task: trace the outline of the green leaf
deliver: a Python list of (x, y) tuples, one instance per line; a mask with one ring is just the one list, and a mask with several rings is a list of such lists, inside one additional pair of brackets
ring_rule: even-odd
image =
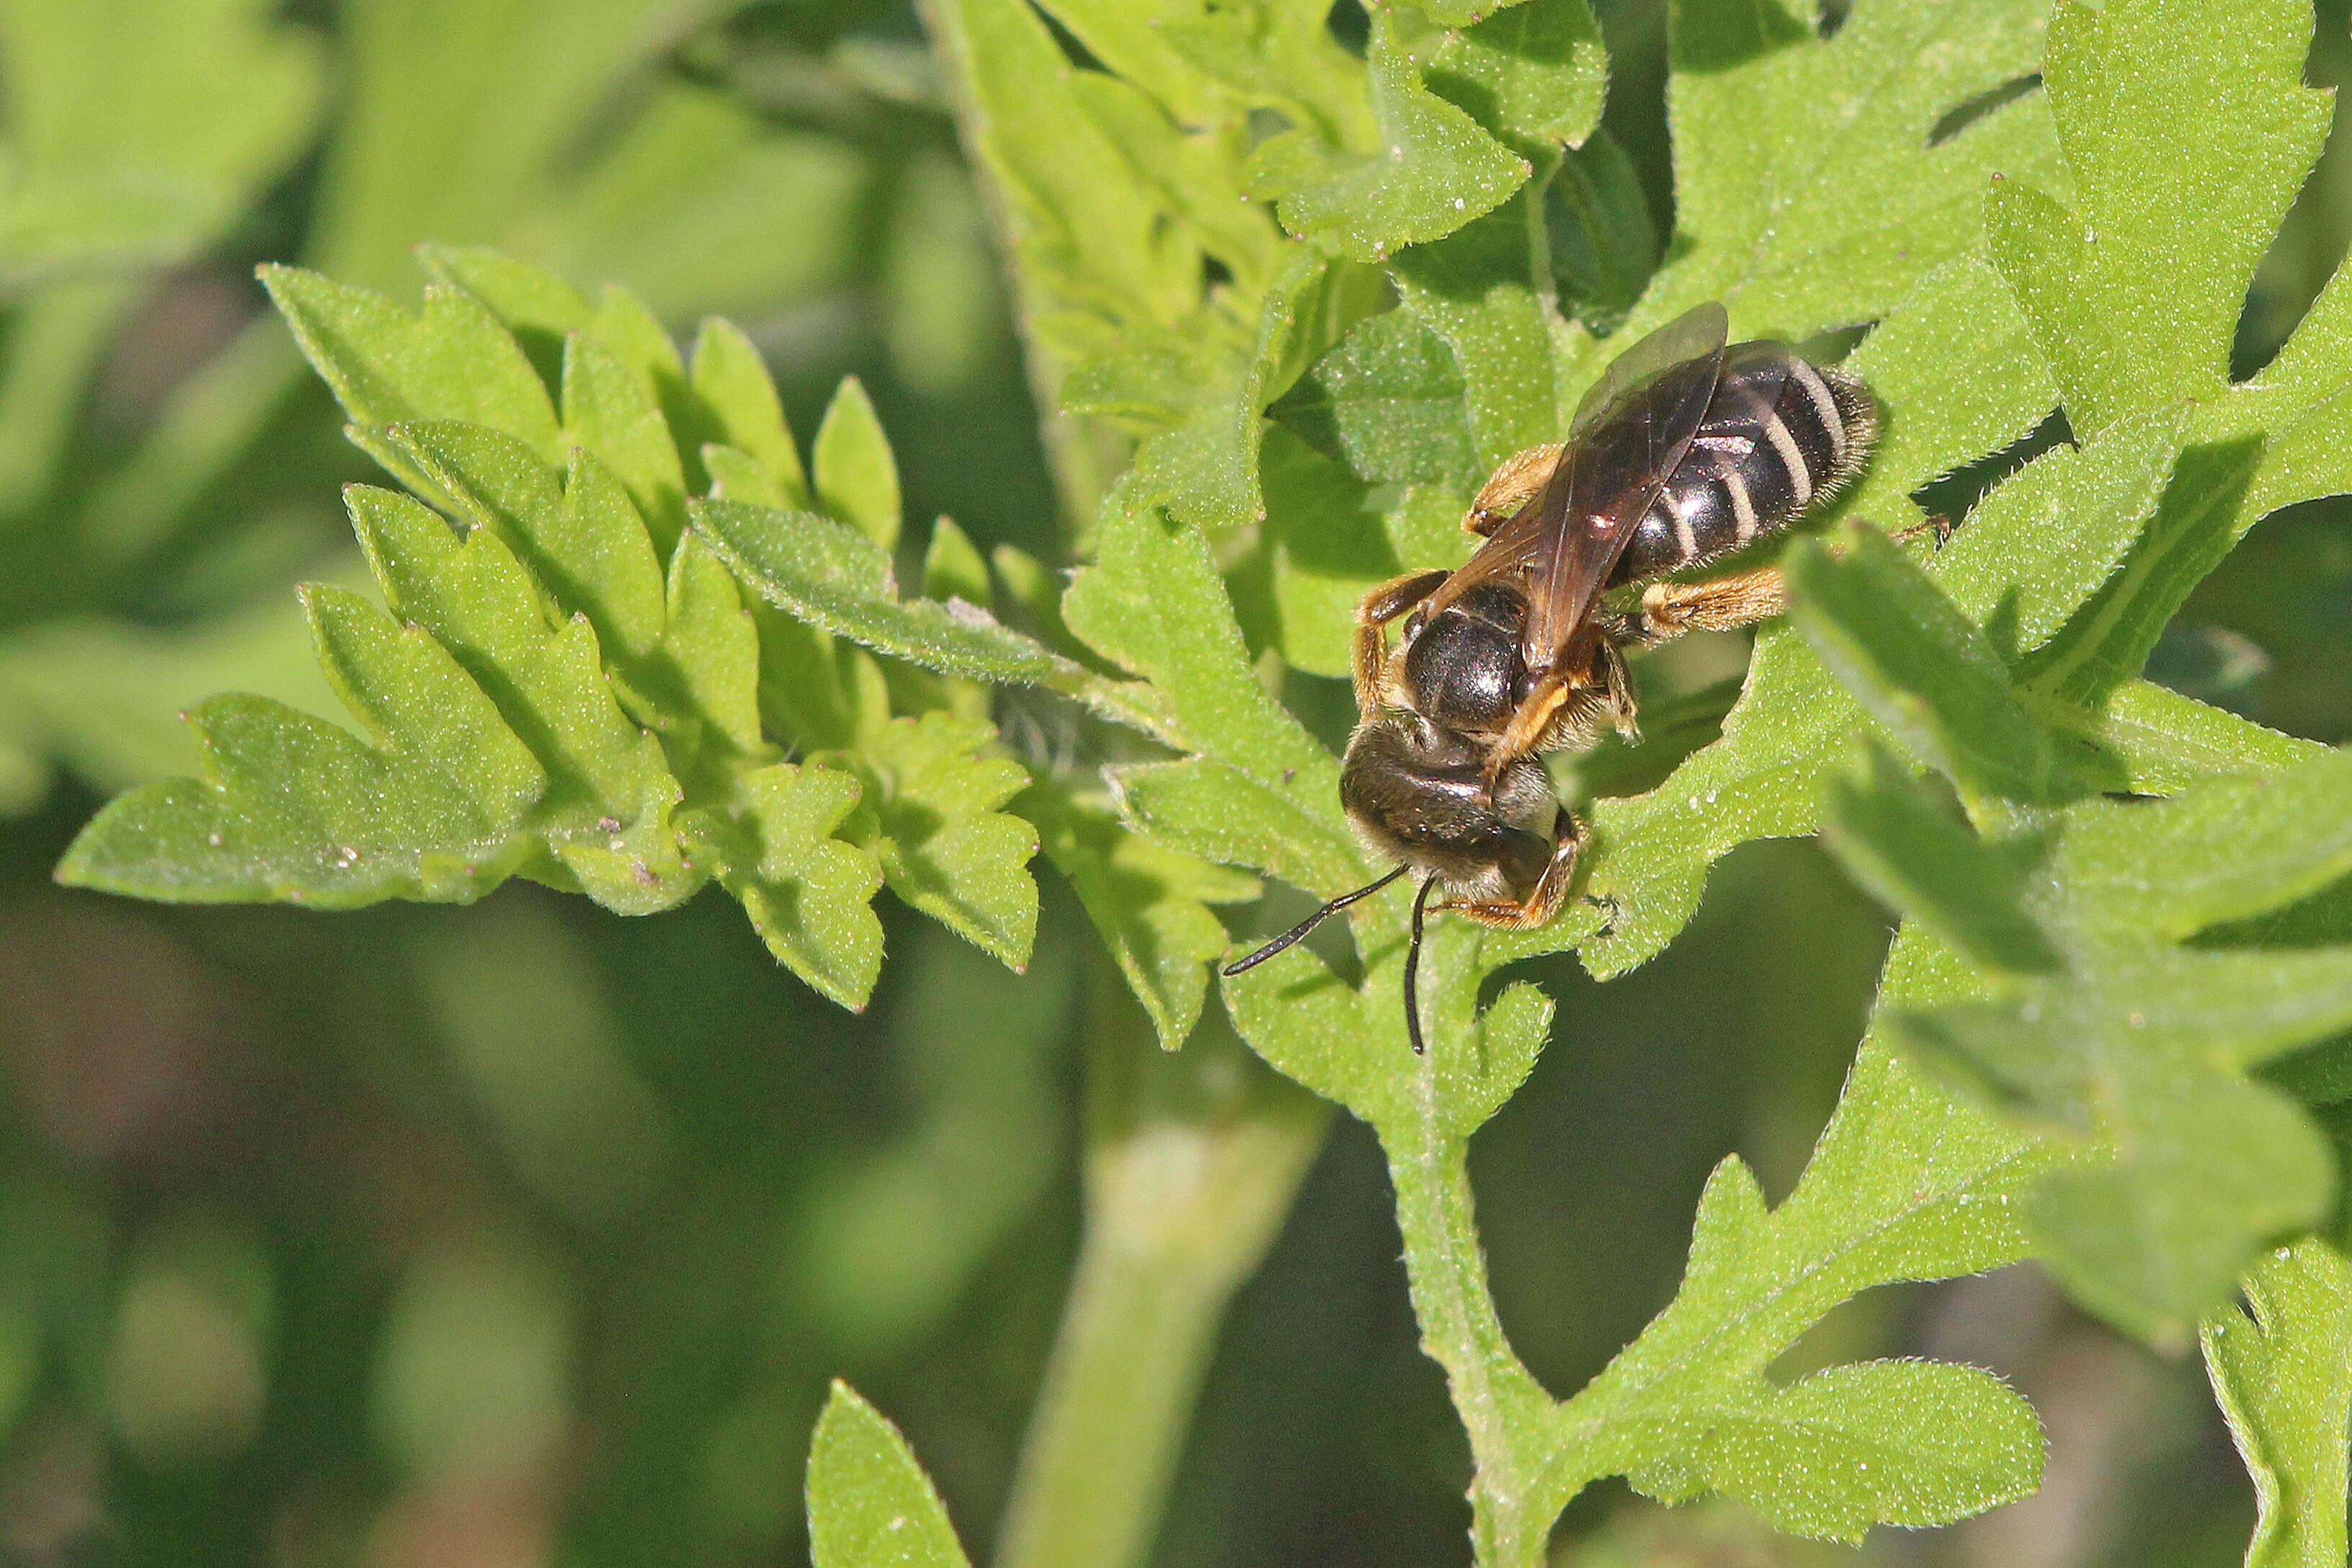
[(1357, 327), (1268, 412), (1317, 450), (1343, 461), (1355, 475), (1370, 481), (1415, 481), (1456, 485), (1467, 490), (1475, 465), (1465, 401), (1467, 384), (1458, 362), (1445, 342), (1416, 312), (1399, 310), (1376, 315)]
[(731, 448), (757, 465), (764, 479), (781, 493), (770, 504), (804, 509), (809, 501), (800, 458), (763, 360), (741, 331), (720, 319), (704, 321), (692, 354), (692, 387), (698, 416), (690, 434), (698, 447), (717, 443)]
[(2003, 658), (2012, 664), (2043, 647), (2116, 573), (2158, 510), (2180, 451), (2182, 420), (2170, 409), (2119, 424), (2078, 447), (2058, 447), (2039, 455), (1991, 493), (1948, 543), (1948, 558), (1941, 563), (1959, 588), (1954, 598), (1963, 614), (1982, 625)]
[(2240, 921), (2330, 885), (2352, 867), (2352, 760), (2326, 752), (2271, 777), (2213, 778), (2165, 801), (2130, 805), (2087, 799), (2052, 822), (2058, 847), (2029, 886), (2027, 906), (2068, 958), (2068, 975), (2032, 982), (2008, 995), (1894, 1014), (1892, 1037), (1924, 1065), (2026, 1125), (2063, 1136), (2096, 1155), (2088, 1166), (2056, 1175), (2032, 1201), (2032, 1223), (2049, 1264), (2087, 1306), (2145, 1338), (2173, 1341), (2221, 1301), (2263, 1246), (2319, 1218), (2334, 1194), (2333, 1162), (2318, 1131), (2286, 1098), (2244, 1077), (2248, 1068), (2352, 1026), (2352, 948), (2204, 949), (2174, 945), (2217, 923)]
[(1109, 780), (1127, 816), (1157, 837), (1216, 862), (1252, 868), (1325, 896), (1333, 896), (1367, 879), (1365, 865), (1350, 835), (1327, 813), (1315, 812), (1295, 795), (1228, 764), (1204, 757), (1168, 763), (1128, 764), (1108, 770)]
[(562, 475), (520, 442), (478, 425), (435, 422), (392, 426), (385, 433), (385, 444), (407, 466), (423, 474), (465, 523), (491, 530), (557, 602), (587, 615), (605, 649), (625, 668), (645, 658), (661, 637), (665, 619), (663, 574), (642, 517), (614, 475), (588, 453), (574, 449), (569, 475)]
[[(1262, 412), (1292, 378), (1372, 310), (1386, 290), (1377, 271), (1311, 254), (1294, 255), (1272, 279), (1260, 308), (1255, 345), (1238, 345), (1214, 367), (1181, 370), (1160, 383), (1197, 388), (1176, 407), (1179, 427), (1147, 438), (1139, 448), (1136, 466), (1122, 485), (1129, 504), (1160, 503), (1184, 520), (1223, 534), (1265, 516), (1256, 468)], [(1121, 369), (1160, 369), (1160, 360), (1129, 356)], [(1070, 406), (1081, 406), (1075, 383)]]
[[(1952, 1522), (2033, 1492), (2041, 1480), (2041, 1430), (2029, 1406), (1998, 1380), (1974, 1368), (1931, 1362), (1890, 1361), (1836, 1366), (1739, 1404), (1727, 1400), (1664, 1417), (1699, 1428), (1697, 1441), (1679, 1434), (1669, 1457), (1654, 1465), (1637, 1465), (1629, 1477), (1636, 1491), (1675, 1503), (1711, 1490), (1743, 1500), (1783, 1532), (1859, 1543), (1870, 1526), (1882, 1522), (1916, 1528)], [(1634, 1427), (1633, 1443), (1650, 1436)]]
[[(1921, 514), (1908, 498), (1918, 488), (2027, 435), (2057, 405), (2058, 388), (2010, 290), (1979, 258), (1962, 255), (1922, 278), (1911, 293), (1853, 354), (1846, 366), (1867, 384), (1882, 412), (1882, 431), (1869, 468), (1856, 486), (1848, 510), (1891, 527)], [(1967, 558), (1980, 517), (1970, 517), (1969, 528), (1948, 542)]]
[(1318, 240), (1342, 257), (1378, 261), (1401, 247), (1437, 239), (1504, 202), (1530, 174), (1528, 163), (1482, 130), (1469, 115), (1429, 89), (1391, 12), (1374, 11), (1366, 63), (1377, 143), (1364, 152), (1336, 145), (1305, 126), (1280, 132), (1256, 147), (1248, 169), (1250, 195), (1275, 201), (1284, 226), (1295, 235)]
[(2250, 1311), (2227, 1306), (2202, 1326), (2203, 1348), (2213, 1391), (2254, 1484), (2259, 1516), (2246, 1559), (2247, 1568), (2324, 1568), (2346, 1558), (2347, 1412), (2352, 1412), (2352, 1268), (2325, 1241), (2308, 1238), (2265, 1257), (2248, 1275), (2242, 1287)]
[(1520, 450), (1558, 437), (1549, 307), (1536, 289), (1541, 256), (1529, 254), (1530, 231), (1537, 224), (1526, 208), (1541, 198), (1532, 186), (1520, 198), (1438, 242), (1404, 250), (1396, 257), (1395, 268), (1407, 305), (1444, 340), (1463, 377), (1469, 426), (1479, 464), (1488, 468)]
[(896, 544), (900, 526), (900, 494), (897, 462), (860, 381), (851, 375), (841, 382), (819, 427), (811, 457), (814, 495), (818, 507), (827, 514), (856, 528), (886, 552)]
[[(1675, 1300), (1612, 1365), (1558, 1413), (1555, 1430), (1569, 1473), (1546, 1476), (1546, 1495), (1569, 1495), (1586, 1478), (1622, 1469), (1644, 1489), (1677, 1500), (1710, 1489), (1744, 1498), (1781, 1528), (1853, 1541), (1872, 1522), (1926, 1524), (1961, 1517), (2031, 1491), (2040, 1478), (2041, 1434), (2024, 1403), (1984, 1373), (1928, 1363), (1905, 1373), (1881, 1363), (1835, 1368), (1782, 1389), (1765, 1376), (1773, 1361), (1842, 1300), (1880, 1283), (1973, 1273), (2019, 1258), (2028, 1247), (2015, 1208), (2050, 1161), (2029, 1142), (1943, 1100), (1872, 1043), (1865, 1043), (1837, 1111), (1789, 1201), (1769, 1213), (1753, 1178), (1735, 1158), (1718, 1168), (1701, 1200), (1686, 1274)], [(1898, 940), (1887, 987), (1896, 996), (1950, 984), (1932, 961)]]
[(624, 714), (604, 678), (595, 630), (584, 617), (559, 624), (514, 555), (487, 529), (460, 542), (440, 518), (404, 496), (353, 486), (348, 495), (355, 527), (393, 611), (433, 635), (483, 688), (550, 774), (550, 798), (542, 826), (560, 862), (591, 896), (623, 912), (641, 912), (676, 904), (698, 882), (680, 863), (669, 816), (682, 795), (656, 740)]
[(1042, 850), (1069, 882), (1137, 997), (1150, 1016), (1163, 1048), (1173, 1050), (1183, 1043), (1200, 1016), (1207, 984), (1206, 965), (1227, 950), (1228, 937), (1208, 904), (1248, 901), (1260, 891), (1257, 881), (1122, 826), (1107, 802), (1040, 783), (1020, 798), (1021, 814), (1038, 826)]
[(80, 833), (57, 872), (64, 882), (179, 902), (291, 900), (323, 908), (352, 908), (391, 898), (469, 902), (522, 867), (532, 843), (532, 817), (548, 787), (549, 776), (476, 683), (425, 630), (401, 626), (355, 596), (322, 587), (305, 595), (313, 637), (332, 681), (377, 742), (371, 747), (333, 726), (261, 698), (210, 698), (188, 714), (201, 751), (205, 777), (151, 784), (112, 801)]
[[(513, 436), (550, 462), (561, 462), (562, 451), (556, 416), (544, 386), (511, 336), (472, 295), (438, 286), (427, 289), (423, 312), (413, 315), (376, 291), (335, 282), (299, 268), (268, 266), (259, 274), (302, 349), (353, 421), (363, 427), (430, 420), (456, 420), (489, 426)], [(403, 473), (403, 482), (425, 483), (421, 478)]]
[(2011, 973), (2046, 973), (2062, 961), (2018, 900), (2025, 869), (2014, 845), (1986, 845), (1882, 746), (1873, 741), (1864, 750), (1861, 776), (1832, 781), (1822, 835), (1849, 873), (1881, 902), (1920, 920), (1945, 943), (1983, 969)]
[(719, 500), (694, 507), (696, 531), (739, 577), (767, 598), (814, 626), (945, 674), (1021, 684), (1042, 684), (1055, 679), (1063, 662), (1033, 640), (1003, 626), (976, 605), (955, 608), (929, 600), (901, 601), (897, 595), (888, 556), (870, 537), (842, 521), (821, 515)]
[(683, 825), (698, 857), (715, 860), (719, 880), (740, 902), (772, 952), (814, 988), (842, 1005), (862, 1011), (879, 975), (884, 932), (869, 904), (884, 879), (874, 854), (835, 836), (856, 809), (864, 792), (858, 779), (828, 767), (778, 763), (744, 774), (734, 812), (688, 812)]
[(915, 719), (898, 718), (866, 737), (859, 750), (817, 759), (862, 777), (867, 788), (861, 814), (887, 885), (903, 901), (930, 916), (1017, 971), (1025, 968), (1034, 938), (1037, 912), (1036, 885), (1024, 867), (1038, 847), (1038, 834), (1027, 820), (996, 810), (1026, 787), (1029, 777), (1017, 763), (984, 752), (995, 735), (991, 726), (933, 711)]
[(971, 605), (986, 605), (992, 598), (988, 566), (970, 539), (950, 519), (942, 516), (937, 520), (926, 552), (923, 580), (924, 597), (934, 600), (960, 599)]
[(1832, 672), (1914, 754), (1953, 778), (1972, 801), (1980, 794), (2027, 802), (2046, 802), (2067, 784), (2050, 738), (2015, 696), (1998, 654), (1943, 593), (1883, 534), (1858, 523), (1842, 531), (1843, 555), (1801, 539), (1788, 552), (1783, 566), (1793, 595), (1792, 624)]
[(1559, 200), (1558, 213), (1547, 212), (1548, 237), (1557, 287), (1574, 317), (1595, 333), (1612, 331), (1641, 296), (1661, 259), (1661, 236), (1639, 175), (1628, 155), (1604, 125), (1566, 153), (1550, 188)]
[(958, 1542), (940, 1499), (897, 1428), (845, 1384), (836, 1379), (812, 1439), (806, 1482), (809, 1525), (814, 1568), (968, 1568), (968, 1560)]
[(2326, 136), (2331, 114), (2326, 95), (2302, 86), (2312, 13), (2300, 0), (2069, 3), (2058, 5), (2050, 26), (2044, 80), (2076, 189), (2071, 208), (2017, 177), (1997, 185), (1985, 211), (1992, 257), (2015, 289), (2060, 379), (2075, 431), (2094, 435), (2126, 416), (2226, 392), (2230, 346), (2249, 280)]
[(589, 333), (576, 331), (566, 338), (562, 376), (564, 440), (596, 456), (625, 486), (660, 555), (666, 559), (685, 524), (685, 478), (679, 456), (650, 377)]
[(1429, 89), (1468, 113), (1483, 129), (1524, 155), (1583, 142), (1599, 121), (1608, 79), (1601, 33), (1584, 0), (1524, 0), (1489, 14), (1486, 5), (1419, 7), (1435, 24), (1434, 37), (1416, 36), (1402, 8), (1394, 13), (1400, 37), (1412, 39), (1415, 56), (1429, 58), (1423, 79)]
[(1827, 39), (1814, 26), (1811, 8), (1780, 0), (1680, 0), (1672, 12), (1670, 106), (1677, 175), (1678, 260), (1670, 261), (1622, 331), (1635, 336), (1711, 298), (1724, 300), (1740, 331), (1767, 329), (1792, 339), (1887, 315), (1926, 274), (1977, 244), (1983, 181), (1991, 171), (2050, 179), (2057, 174), (2051, 120), (2042, 94), (2027, 93), (1938, 142), (1931, 134), (1946, 113), (2040, 68), (2046, 7), (2040, 0), (1974, 0), (1938, 5), (1860, 5)]
[(1337, 763), (1267, 692), (1252, 668), (1226, 591), (1212, 563), (1204, 537), (1155, 509), (1129, 510), (1116, 495), (1107, 502), (1098, 528), (1097, 563), (1075, 574), (1062, 606), (1070, 630), (1103, 656), (1145, 678), (1170, 698), (1177, 730), (1207, 751), (1328, 819), (1336, 816)]

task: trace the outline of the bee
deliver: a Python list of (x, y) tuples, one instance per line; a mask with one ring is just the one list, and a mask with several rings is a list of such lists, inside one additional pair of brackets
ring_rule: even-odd
[[(1461, 568), (1410, 572), (1371, 590), (1359, 606), (1352, 672), (1360, 719), (1346, 752), (1339, 786), (1343, 809), (1367, 848), (1396, 868), (1367, 886), (1332, 900), (1302, 923), (1223, 971), (1235, 975), (1296, 943), (1320, 921), (1410, 873), (1418, 878), (1402, 992), (1412, 1050), (1423, 1053), (1416, 972), (1427, 910), (1450, 910), (1491, 927), (1528, 930), (1551, 921), (1569, 889), (1585, 830), (1559, 801), (1539, 753), (1591, 746), (1606, 728), (1635, 735), (1635, 702), (1623, 656), (1694, 629), (1732, 629), (1782, 613), (1789, 600), (1779, 569), (1768, 566), (1691, 583), (1664, 581), (1667, 574), (1713, 561), (1789, 524), (1848, 485), (1865, 462), (1877, 429), (1876, 405), (1859, 380), (1768, 339), (1728, 345), (1724, 306), (1708, 302), (1648, 335), (1616, 359), (1578, 407), (1567, 441), (1533, 447), (1505, 461), (1475, 499), (1463, 527), (1486, 541)], [(1604, 594), (1645, 584), (1637, 603), (1612, 608)], [(1391, 650), (1387, 627), (1402, 616), (1401, 638)]]

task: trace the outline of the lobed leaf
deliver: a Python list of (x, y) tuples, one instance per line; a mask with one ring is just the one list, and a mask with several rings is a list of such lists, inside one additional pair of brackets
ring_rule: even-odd
[(730, 812), (697, 811), (687, 814), (682, 824), (697, 856), (714, 861), (720, 882), (739, 900), (772, 952), (819, 993), (853, 1010), (863, 1010), (877, 979), (883, 953), (883, 931), (869, 904), (884, 880), (881, 868), (873, 852), (836, 837), (859, 805), (865, 788), (856, 777), (830, 767), (778, 763), (749, 773), (739, 782), (736, 809)]
[(1039, 847), (1037, 831), (1027, 820), (995, 810), (1021, 793), (1030, 780), (1019, 764), (983, 751), (995, 736), (992, 726), (932, 710), (915, 718), (898, 718), (864, 737), (859, 749), (818, 759), (859, 776), (866, 786), (856, 837), (869, 838), (887, 885), (903, 901), (932, 917), (1017, 971), (1025, 968), (1036, 931), (1037, 890), (1024, 866)]
[(1402, 247), (1438, 238), (1501, 204), (1528, 178), (1529, 163), (1480, 128), (1471, 116), (1430, 90), (1412, 53), (1412, 42), (1395, 16), (1386, 9), (1374, 12), (1364, 68), (1376, 140), (1366, 149), (1334, 144), (1317, 130), (1302, 126), (1280, 132), (1255, 148), (1246, 175), (1250, 195), (1274, 201), (1285, 228), (1295, 235), (1317, 240), (1342, 257), (1367, 261), (1381, 259)]
[(2226, 392), (2230, 346), (2249, 280), (2326, 136), (2330, 116), (2326, 96), (2301, 85), (2312, 15), (2301, 0), (2094, 5), (2070, 0), (2054, 9), (2042, 72), (2075, 190), (2071, 208), (2012, 173), (1989, 198), (1985, 221), (1992, 256), (2018, 292), (2046, 356), (2057, 372), (2074, 427), (2087, 437), (2126, 416)]
[(1206, 965), (1225, 952), (1230, 941), (1209, 904), (1246, 902), (1260, 892), (1257, 881), (1123, 826), (1108, 802), (1041, 783), (1019, 798), (1022, 815), (1038, 826), (1042, 851), (1067, 880), (1147, 1013), (1164, 1049), (1181, 1046), (1199, 1019), (1207, 988)]
[(2254, 1484), (2259, 1516), (2246, 1558), (2247, 1568), (2315, 1568), (2342, 1561), (2346, 1553), (2347, 1421), (2352, 1407), (2352, 1272), (2340, 1253), (2322, 1240), (2310, 1237), (2268, 1255), (2248, 1273), (2243, 1287), (2248, 1310), (2227, 1306), (2203, 1324), (2202, 1344), (2213, 1391)]

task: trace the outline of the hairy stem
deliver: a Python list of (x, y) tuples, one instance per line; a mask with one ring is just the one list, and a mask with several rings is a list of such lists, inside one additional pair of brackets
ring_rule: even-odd
[(1230, 1296), (1260, 1261), (1329, 1124), (1328, 1107), (1262, 1066), (1213, 1013), (1181, 1053), (1162, 1054), (1108, 961), (1097, 953), (1091, 986), (1085, 1237), (1070, 1294), (1022, 1455), (997, 1552), (998, 1568), (1121, 1568), (1147, 1561), (1196, 1397)]
[(1479, 1568), (1540, 1568), (1554, 1512), (1536, 1495), (1551, 1401), (1509, 1346), (1494, 1306), (1475, 1226), (1465, 1139), (1449, 1135), (1439, 1114), (1434, 1058), (1423, 1058), (1407, 1123), (1380, 1129), (1394, 1184), (1411, 1292), (1425, 1350), (1447, 1373), (1450, 1396), (1469, 1436), (1475, 1469), (1471, 1490), (1474, 1542)]

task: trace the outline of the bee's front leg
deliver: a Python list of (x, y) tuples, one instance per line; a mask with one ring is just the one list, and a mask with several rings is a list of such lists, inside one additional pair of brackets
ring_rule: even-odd
[(1353, 654), (1354, 688), (1361, 717), (1369, 721), (1379, 710), (1382, 671), (1387, 660), (1386, 623), (1407, 612), (1436, 592), (1452, 574), (1446, 568), (1402, 574), (1371, 589), (1360, 603), (1356, 616), (1357, 633)]
[(1563, 808), (1559, 815), (1552, 857), (1525, 901), (1499, 900), (1440, 905), (1480, 923), (1502, 929), (1527, 930), (1544, 926), (1555, 917), (1570, 886), (1585, 835), (1580, 819)]

